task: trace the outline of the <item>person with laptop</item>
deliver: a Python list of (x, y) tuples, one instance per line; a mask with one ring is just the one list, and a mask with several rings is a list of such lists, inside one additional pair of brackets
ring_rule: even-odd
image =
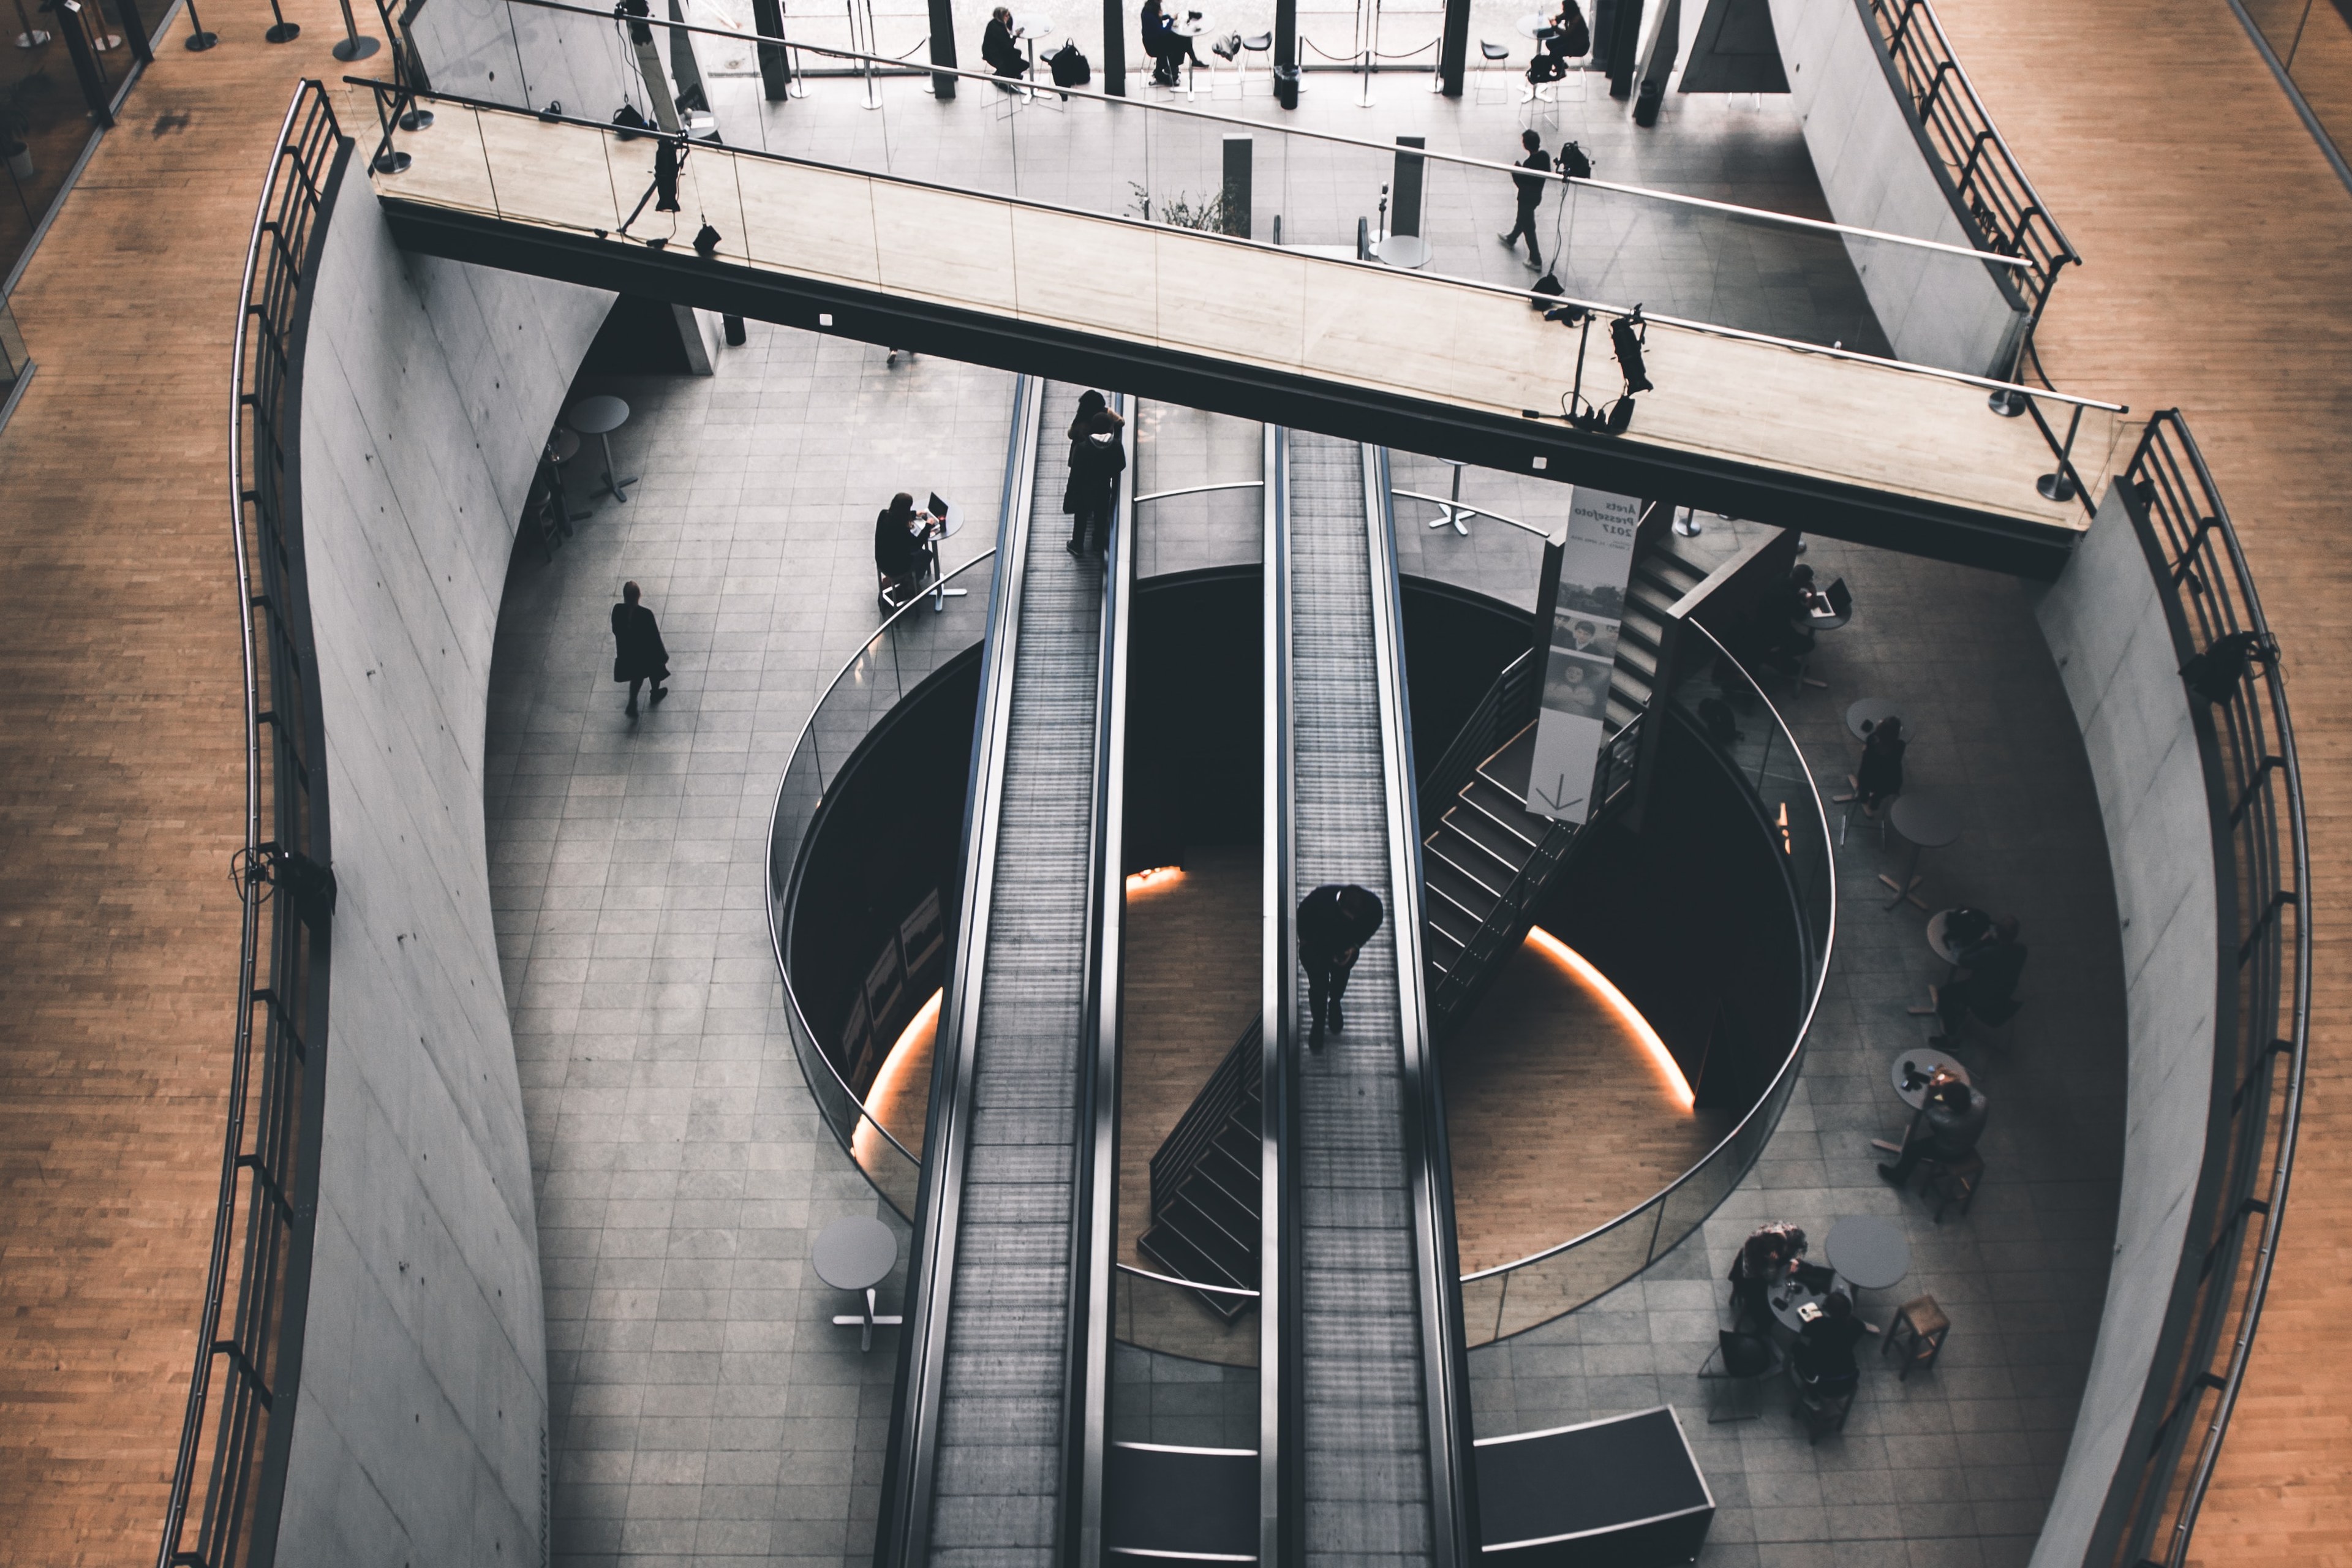
[(911, 598), (931, 574), (936, 562), (933, 542), (944, 530), (943, 520), (929, 510), (917, 511), (910, 492), (898, 492), (877, 516), (874, 539), (875, 559), (885, 603), (895, 608)]

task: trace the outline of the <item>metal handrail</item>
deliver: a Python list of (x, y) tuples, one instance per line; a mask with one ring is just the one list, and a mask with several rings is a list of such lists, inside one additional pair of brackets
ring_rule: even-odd
[[(811, 710), (780, 773), (770, 817), (770, 838), (772, 845), (784, 808), (784, 794), (792, 775), (793, 763), (808, 743), (826, 703), (881, 637), (914, 611), (931, 607), (933, 590), (952, 583), (962, 574), (993, 560), (996, 552), (992, 545), (890, 614), (828, 683)], [(783, 941), (782, 920), (783, 900), (772, 881), (767, 904), (771, 941), (787, 1003), (801, 1031), (813, 1040), (820, 1040), (798, 997)], [(817, 1054), (849, 1103), (857, 1108), (857, 1119), (871, 1126), (895, 1150), (919, 1169), (920, 1163), (866, 1108), (821, 1045)], [(837, 1127), (834, 1130), (847, 1146), (848, 1134)], [(793, 847), (796, 861), (803, 846)]]
[[(1601, 315), (1630, 316), (1639, 310), (1643, 324), (1948, 382), (2025, 399), (2030, 406), (2045, 400), (2067, 407), (2127, 414), (2129, 405), (2044, 386), (2034, 387), (1984, 375), (1649, 310), (1637, 304), (1601, 301), (1566, 294), (1553, 295), (1425, 269), (1414, 275), (1427, 281), (1517, 300), (1550, 310), (1569, 305)], [(376, 79), (346, 76), (343, 81), (390, 98), (393, 108), (428, 101), (594, 131), (602, 134), (647, 140), (667, 138), (685, 146), (692, 141), (687, 134), (649, 129), (618, 129), (609, 122), (545, 110), (535, 112), (509, 104), (447, 92), (415, 92)], [(896, 185), (969, 196), (975, 194), (968, 187), (742, 146), (719, 148), (727, 155), (824, 171)], [(1129, 214), (1098, 211), (1028, 196), (987, 192), (986, 199), (1006, 205), (1166, 231), (1173, 226)], [(1265, 241), (1207, 230), (1177, 231), (1207, 243), (1267, 251), (1295, 258), (1302, 253)], [(1566, 417), (1528, 411), (1528, 417), (1547, 420)], [(551, 0), (512, 0), (519, 4), (546, 5)], [(2054, 455), (2061, 448), (2044, 428)], [(1369, 265), (1333, 259), (1331, 265)]]
[[(1818, 971), (1789, 1056), (1756, 1103), (1718, 1143), (1675, 1181), (1632, 1209), (1580, 1235), (1524, 1257), (1462, 1276), (1463, 1286), (1502, 1276), (1564, 1254), (1661, 1207), (1673, 1194), (1706, 1171), (1716, 1158), (1743, 1137), (1750, 1122), (1773, 1104), (1780, 1089), (1801, 1068), (1805, 1043), (1824, 993), (1836, 921), (1835, 876), (1829, 878), (1830, 910), (1826, 928), (1818, 940)], [(1788, 743), (1804, 777), (1816, 826), (1825, 846), (1830, 840), (1830, 828), (1816, 781), (1783, 717), (1751, 678), (1748, 684)], [(1684, 623), (1684, 631), (1702, 637), (1714, 658), (1695, 662), (1693, 668), (1718, 668), (1738, 662), (1703, 625), (1692, 619)], [(1660, 692), (1648, 713), (1654, 714), (1668, 698)]]
[(1148, 1270), (1121, 1261), (1114, 1265), (1118, 1271), (1129, 1276), (1149, 1279), (1189, 1290), (1255, 1300), (1260, 1299), (1262, 1292), (1254, 1289), (1211, 1284)]
[[(1441, 151), (1415, 150), (1414, 157), (1518, 177), (1535, 174), (1566, 185), (1579, 185), (1679, 205), (1716, 211), (1747, 221), (1945, 253), (1995, 266), (2022, 266), (2016, 258), (1997, 252), (1731, 204), (1707, 198), (1552, 172), (1546, 174), (1512, 163)], [(1053, 88), (1060, 97), (1079, 99), (1258, 132), (1270, 131), (1394, 156), (1397, 145), (1305, 126), (1279, 125), (1180, 104), (1130, 98), (1080, 87)], [(649, 25), (774, 47), (778, 38), (740, 29), (673, 21)], [(510, 3), (613, 23), (614, 12), (561, 0), (507, 0)], [(897, 58), (811, 44), (792, 43), (794, 49), (865, 64), (896, 64)], [(1001, 86), (1004, 80), (993, 73), (932, 64), (920, 74)]]
[[(243, 268), (230, 368), (228, 481), (243, 658), (247, 767), (245, 843), (231, 868), (242, 900), (238, 985), (222, 1168), (194, 1362), (157, 1560), (160, 1568), (225, 1568), (272, 1560), (294, 1407), (318, 1163), (317, 1116), (323, 1096), (325, 971), (332, 893), (299, 883), (329, 859), (321, 738), (300, 543), (299, 498), (284, 488), (299, 391), (300, 344), (292, 336), (312, 281), (326, 211), (348, 150), (321, 81), (298, 83), (272, 147)], [(227, 1383), (205, 1465), (206, 1416), (217, 1363)], [(241, 1238), (243, 1260), (230, 1330), (223, 1333), (229, 1268)], [(184, 1543), (199, 1468), (208, 1472), (194, 1545)], [(260, 1084), (254, 1084), (256, 1008), (261, 1010)], [(269, 958), (266, 985), (259, 977), (266, 911)]]
[[(2130, 1440), (2144, 1444), (2137, 1464), (2119, 1467), (2088, 1561), (2181, 1567), (2242, 1385), (2272, 1277), (2289, 1192), (2306, 1076), (2313, 964), (2309, 851), (2299, 760), (2279, 660), (2272, 656), (2240, 678), (2227, 700), (2196, 711), (2220, 873), (2220, 951), (2236, 961), (2221, 974), (2208, 1143), (2174, 1292)], [(2122, 481), (2134, 524), (2148, 554), (2178, 650), (2185, 659), (2231, 634), (2251, 633), (2268, 648), (2272, 634), (2228, 510), (2179, 410), (2161, 411), (2151, 419)], [(2208, 1394), (2215, 1395), (2188, 1473), (2181, 1469)], [(2244, 1255), (2248, 1219), (2263, 1220), (2251, 1258)]]
[(1916, 115), (1941, 163), (1964, 221), (1972, 220), (1992, 249), (2029, 263), (2019, 276), (2027, 297), (2028, 322), (2021, 341), (2020, 367), (2060, 270), (2081, 261), (2000, 132), (1953, 50), (1929, 0), (1867, 0), (1889, 68), (1899, 73)]

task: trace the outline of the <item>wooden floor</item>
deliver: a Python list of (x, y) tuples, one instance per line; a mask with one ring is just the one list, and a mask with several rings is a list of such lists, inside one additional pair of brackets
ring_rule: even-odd
[(125, 1564), (154, 1556), (192, 1363), (217, 1186), (236, 977), (239, 908), (226, 868), (242, 837), (243, 770), (239, 631), (226, 479), (226, 376), (239, 272), (266, 156), (299, 74), (331, 75), (333, 6), (289, 5), (306, 30), (293, 46), (267, 46), (262, 0), (227, 0), (204, 8), (222, 44), (205, 55), (167, 47), (99, 150), (11, 301), (38, 371), (0, 440), (0, 559), (13, 600), (0, 630), (9, 700), (0, 705), (0, 1563)]
[(2059, 384), (2093, 385), (2141, 409), (2182, 406), (2228, 500), (2273, 624), (2280, 635), (2310, 806), (2317, 952), (2309, 1094), (2279, 1265), (2246, 1388), (2194, 1542), (2193, 1561), (2212, 1564), (2352, 1563), (2351, 1363), (2343, 1353), (2343, 1326), (2352, 1316), (2352, 195), (2338, 182), (2228, 9), (2205, 0), (2084, 0), (2054, 8), (2031, 0), (1938, 0), (1957, 53), (2086, 264), (2060, 281), (2040, 337)]
[(1513, 1261), (1589, 1231), (1638, 1205), (1692, 1167), (1728, 1130), (1732, 1118), (1721, 1110), (1686, 1111), (1641, 1041), (1595, 991), (1530, 939), (1505, 965), (1491, 989), (1445, 1047), (1443, 1062), (1460, 1262), (1465, 1273)]

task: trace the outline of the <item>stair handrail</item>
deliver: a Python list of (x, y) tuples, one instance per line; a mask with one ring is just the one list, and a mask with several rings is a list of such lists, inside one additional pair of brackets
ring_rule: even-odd
[(1467, 1014), (1467, 1005), (1483, 988), (1483, 981), (1524, 936), (1534, 906), (1583, 826), (1594, 825), (1627, 798), (1633, 784), (1643, 727), (1648, 715), (1641, 712), (1607, 741), (1598, 760), (1591, 815), (1583, 826), (1555, 820), (1463, 948), (1460, 957), (1433, 988), (1430, 1004), (1433, 1035), (1441, 1044)]
[(1191, 1173), (1225, 1121), (1242, 1104), (1257, 1077), (1262, 1020), (1253, 1018), (1150, 1160), (1150, 1213), (1155, 1220), (1173, 1203), (1182, 1184)]
[(1536, 716), (1540, 691), (1532, 649), (1521, 651), (1497, 676), (1462, 724), (1446, 750), (1426, 769), (1418, 784), (1421, 820), (1435, 824), (1444, 815), (1452, 798), (1468, 782), (1483, 762)]

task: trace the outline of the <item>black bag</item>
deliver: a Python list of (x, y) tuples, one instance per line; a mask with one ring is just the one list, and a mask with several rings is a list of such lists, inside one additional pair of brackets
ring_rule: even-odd
[(1590, 53), (1592, 44), (1591, 30), (1575, 0), (1564, 0), (1560, 33), (1564, 47), (1558, 47), (1558, 52), (1566, 58), (1580, 58)]
[(1576, 142), (1570, 141), (1564, 143), (1558, 156), (1556, 167), (1559, 172), (1572, 179), (1590, 179), (1594, 168), (1589, 157)]
[(1088, 84), (1091, 79), (1090, 62), (1072, 40), (1066, 40), (1064, 47), (1051, 56), (1048, 61), (1052, 81), (1060, 88), (1082, 87)]

